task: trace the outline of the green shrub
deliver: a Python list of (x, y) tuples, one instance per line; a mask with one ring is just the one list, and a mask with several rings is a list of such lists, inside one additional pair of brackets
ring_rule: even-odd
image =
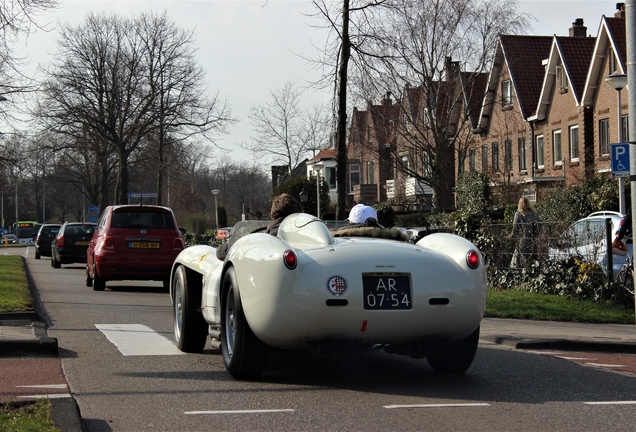
[(381, 203), (373, 206), (377, 213), (378, 217), (378, 222), (385, 227), (391, 227), (395, 226), (396, 216), (395, 211), (390, 205)]
[(427, 215), (423, 212), (412, 212), (404, 214), (397, 215), (396, 220), (396, 225), (402, 227), (423, 227), (430, 226), (430, 223), (428, 222)]

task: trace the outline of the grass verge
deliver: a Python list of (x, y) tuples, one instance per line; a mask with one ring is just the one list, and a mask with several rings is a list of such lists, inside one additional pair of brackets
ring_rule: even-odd
[(0, 312), (16, 312), (33, 311), (33, 306), (29, 292), (29, 288), (24, 267), (22, 256), (0, 255)]
[(634, 324), (635, 320), (634, 311), (626, 308), (609, 303), (598, 303), (561, 296), (532, 293), (524, 290), (496, 290), (489, 287), (485, 317), (508, 318), (595, 323)]
[(0, 405), (0, 431), (25, 432), (59, 432), (60, 430), (55, 426), (50, 417), (50, 401), (47, 399), (40, 399), (35, 402), (23, 403), (6, 403)]

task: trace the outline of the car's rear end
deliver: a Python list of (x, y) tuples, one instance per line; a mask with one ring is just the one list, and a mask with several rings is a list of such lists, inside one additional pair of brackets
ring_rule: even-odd
[(95, 223), (67, 223), (61, 229), (54, 241), (56, 242), (55, 248), (57, 249), (58, 260), (60, 264), (86, 263), (86, 252), (95, 229)]
[(35, 241), (36, 255), (36, 259), (39, 259), (40, 256), (51, 257), (51, 243), (55, 238), (60, 229), (61, 225), (57, 224), (46, 224), (41, 227), (38, 233)]
[(103, 279), (110, 280), (168, 280), (172, 264), (177, 255), (184, 249), (184, 244), (173, 213), (169, 208), (157, 206), (119, 206), (114, 207), (108, 223), (99, 237), (99, 243), (95, 248), (95, 262), (99, 276)]

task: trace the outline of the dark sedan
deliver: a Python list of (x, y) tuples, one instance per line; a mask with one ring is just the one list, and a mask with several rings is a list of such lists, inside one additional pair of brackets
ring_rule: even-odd
[(61, 225), (59, 224), (43, 224), (40, 228), (36, 237), (35, 242), (35, 259), (40, 259), (41, 256), (50, 257), (51, 255), (51, 244), (53, 240), (56, 236), (60, 229)]
[(51, 264), (53, 268), (60, 268), (62, 264), (81, 263), (86, 263), (86, 253), (92, 237), (95, 230), (96, 224), (92, 223), (72, 222), (65, 222), (61, 227), (56, 237), (52, 243)]

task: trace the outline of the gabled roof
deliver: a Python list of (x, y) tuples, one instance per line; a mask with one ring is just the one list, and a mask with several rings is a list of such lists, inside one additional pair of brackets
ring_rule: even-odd
[(596, 43), (596, 39), (589, 37), (562, 37), (554, 35), (553, 41), (547, 65), (545, 69), (544, 80), (535, 116), (537, 120), (541, 120), (545, 118), (546, 111), (552, 100), (554, 83), (557, 76), (556, 69), (559, 64), (562, 64), (563, 69), (567, 76), (569, 92), (574, 99), (575, 105), (580, 105), (580, 103), (587, 75)]
[(467, 109), (471, 126), (473, 129), (478, 127), (479, 115), (481, 111), (482, 102), (487, 89), (488, 79), (488, 74), (476, 72), (471, 73), (467, 72), (462, 72), (460, 75), (461, 84), (463, 89), (464, 103)]
[(610, 17), (603, 16), (600, 25), (596, 40), (591, 62), (586, 79), (581, 101), (581, 105), (586, 106), (591, 106), (594, 102), (599, 74), (603, 73), (602, 68), (606, 49), (609, 44), (618, 57), (617, 68), (620, 73), (626, 73), (625, 58), (626, 60), (626, 47), (625, 18)]
[(523, 118), (526, 119), (535, 113), (544, 78), (544, 68), (541, 62), (549, 56), (553, 37), (547, 36), (501, 35), (498, 42), (492, 69), (488, 81), (488, 86), (482, 109), (479, 126), (483, 129), (487, 126), (495, 102), (496, 88), (500, 81), (502, 72), (506, 64), (511, 78), (513, 90)]
[(312, 164), (316, 162), (332, 159), (335, 159), (337, 155), (337, 149), (335, 148), (330, 147), (320, 151), (319, 153), (308, 161), (307, 164)]

